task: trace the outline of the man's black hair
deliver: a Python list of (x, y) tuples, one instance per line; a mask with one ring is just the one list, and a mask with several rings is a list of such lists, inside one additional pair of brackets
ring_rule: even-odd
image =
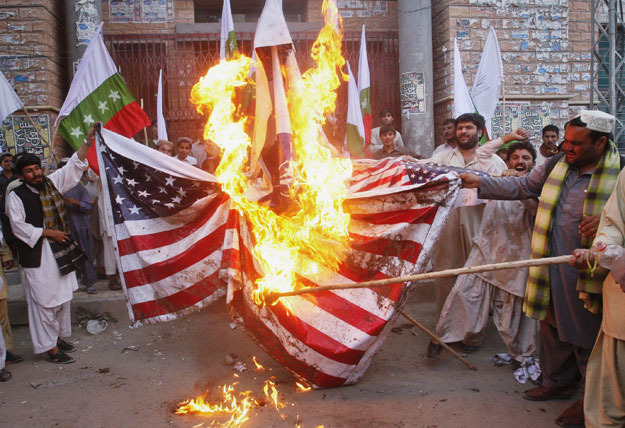
[(384, 116), (387, 113), (391, 114), (393, 117), (393, 111), (389, 108), (384, 108), (380, 110), (379, 116), (380, 118)]
[(450, 118), (446, 119), (445, 119), (442, 124), (443, 126), (448, 124), (451, 123), (453, 123), (455, 127), (457, 123), (456, 119)]
[(558, 137), (559, 135), (559, 128), (554, 124), (550, 124), (543, 127), (542, 131), (542, 135), (544, 136), (546, 132), (551, 131), (555, 132)]
[(485, 131), (485, 120), (483, 116), (477, 113), (464, 113), (456, 118), (456, 124), (464, 122), (472, 122), (476, 126), (478, 130)]
[(388, 124), (387, 124), (380, 126), (380, 133), (379, 131), (380, 136), (385, 133), (392, 132), (394, 135), (396, 131), (395, 129), (392, 125)]
[(10, 156), (11, 157), (13, 158), (13, 154), (12, 154), (8, 152), (4, 152), (0, 154), (0, 162), (2, 162), (5, 158)]
[[(595, 144), (600, 138), (605, 136), (609, 140), (613, 140), (613, 136), (612, 133), (607, 133), (594, 130), (590, 130), (591, 134), (590, 136), (592, 144)], [(585, 127), (588, 125), (581, 120), (581, 117), (575, 117), (567, 122), (564, 127), (565, 131), (569, 125), (577, 127)]]
[(508, 158), (514, 151), (521, 150), (527, 150), (530, 154), (532, 157), (533, 161), (536, 161), (537, 154), (535, 149), (532, 144), (527, 141), (521, 141), (513, 144), (508, 147)]
[(41, 168), (41, 159), (37, 156), (31, 153), (27, 153), (20, 156), (16, 161), (16, 169), (17, 173), (21, 174), (23, 169), (28, 166), (33, 165), (37, 165)]

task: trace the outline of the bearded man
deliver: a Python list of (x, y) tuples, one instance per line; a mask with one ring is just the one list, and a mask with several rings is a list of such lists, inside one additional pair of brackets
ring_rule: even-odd
[[(522, 311), (523, 298), (528, 274), (528, 268), (479, 273), (459, 276), (446, 300), (437, 324), (436, 333), (444, 343), (462, 342), (467, 350), (474, 350), (482, 344), (491, 306), (493, 311), (493, 320), (507, 348), (507, 352), (510, 357), (520, 363), (534, 353), (537, 322), (525, 316)], [(538, 202), (535, 198), (524, 201), (489, 201), (485, 206), (479, 232), (473, 240), (474, 244), (468, 257), (465, 267), (512, 261), (529, 258), (531, 237)], [(508, 169), (503, 175), (521, 176), (529, 173), (535, 165), (536, 151), (529, 142), (516, 142), (509, 147)], [(428, 358), (435, 358), (442, 350), (442, 345), (430, 341), (427, 353)]]
[[(435, 154), (432, 158), (421, 162), (433, 162), (438, 164), (476, 170), (495, 175), (501, 174), (507, 167), (503, 160), (495, 154), (499, 147), (513, 140), (522, 140), (528, 137), (526, 131), (521, 128), (478, 147), (478, 143), (482, 136), (485, 128), (485, 121), (481, 115), (474, 113), (468, 113), (460, 116), (456, 119), (456, 129), (457, 147)], [(481, 223), (484, 203), (468, 206), (459, 206), (451, 210), (450, 217), (442, 232), (432, 258), (433, 267), (435, 271), (457, 268), (464, 266), (472, 246), (472, 239), (477, 233)], [(435, 288), (437, 307), (441, 310), (448, 295), (455, 283), (455, 278), (439, 278), (435, 280)]]
[[(531, 258), (570, 255), (576, 249), (590, 247), (597, 231), (601, 212), (615, 186), (621, 165), (620, 156), (610, 134), (616, 118), (604, 112), (585, 110), (566, 124), (562, 152), (552, 157), (523, 177), (485, 178), (468, 173), (460, 174), (465, 188), (478, 188), (478, 196), (483, 198), (514, 200), (540, 197), (531, 244)], [(567, 427), (584, 426), (583, 398), (587, 364), (601, 326), (602, 285), (608, 271), (598, 269), (594, 274), (565, 264), (530, 268), (523, 309), (526, 315), (540, 321), (540, 345), (539, 358), (543, 381), (541, 386), (525, 391), (523, 398), (533, 401), (570, 399), (579, 390), (578, 400), (555, 420), (557, 424)]]
[(7, 196), (6, 209), (16, 241), (21, 281), (27, 303), (30, 335), (35, 353), (46, 353), (50, 362), (60, 364), (71, 363), (75, 360), (64, 352), (75, 352), (75, 346), (62, 339), (71, 336), (70, 304), (73, 292), (78, 286), (75, 272), (85, 257), (77, 243), (71, 237), (69, 222), (62, 195), (77, 184), (88, 165), (85, 161), (88, 149), (95, 132), (95, 126), (90, 131), (79, 150), (72, 156), (66, 165), (46, 177), (42, 172), (40, 158), (32, 154), (25, 154), (17, 160), (16, 169), (22, 184), (14, 188)]

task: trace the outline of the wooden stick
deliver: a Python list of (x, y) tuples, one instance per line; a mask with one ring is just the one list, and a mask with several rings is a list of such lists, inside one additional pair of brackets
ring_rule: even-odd
[(410, 316), (404, 311), (400, 311), (401, 315), (425, 333), (434, 341), (441, 345), (441, 346), (464, 364), (471, 370), (477, 371), (477, 368), (445, 343), (440, 340), (440, 338), (416, 320)]
[[(145, 143), (144, 144), (148, 147), (150, 147), (149, 140), (148, 142), (147, 126), (143, 128), (144, 133)], [(141, 98), (140, 103), (141, 108), (143, 111), (144, 107), (144, 102), (143, 98)]]
[(310, 293), (314, 293), (331, 290), (351, 289), (373, 287), (408, 282), (422, 281), (423, 280), (456, 276), (464, 274), (470, 274), (491, 271), (549, 265), (566, 263), (571, 259), (572, 255), (565, 255), (563, 256), (524, 260), (459, 268), (446, 270), (435, 272), (423, 273), (409, 276), (384, 279), (351, 284), (332, 284), (323, 286), (304, 288), (280, 293), (272, 292), (268, 293), (265, 299), (269, 304), (282, 297), (293, 296)]

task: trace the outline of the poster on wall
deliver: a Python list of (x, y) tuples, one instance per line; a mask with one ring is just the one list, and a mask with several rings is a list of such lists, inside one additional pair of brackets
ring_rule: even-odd
[(542, 132), (542, 128), (552, 122), (550, 107), (546, 104), (536, 105), (529, 102), (507, 102), (505, 105), (505, 115), (503, 108), (503, 103), (500, 102), (491, 121), (492, 139), (504, 135), (520, 127), (525, 128), (530, 134), (530, 141), (541, 141)]
[(425, 104), (425, 86), (423, 73), (410, 72), (401, 74), (400, 79), (400, 94), (401, 112), (402, 116), (409, 116), (412, 114), (416, 114), (425, 113), (426, 109)]
[(47, 114), (41, 114), (33, 117), (35, 127), (26, 116), (10, 116), (1, 124), (0, 131), (0, 151), (5, 152), (17, 153), (24, 152), (35, 154), (41, 158), (44, 166), (49, 154), (49, 148), (41, 140), (40, 133), (46, 141), (50, 141), (51, 136), (50, 129), (50, 116)]
[(84, 45), (88, 45), (93, 35), (100, 23), (100, 17), (94, 0), (81, 0), (76, 2), (74, 7), (76, 15), (76, 30), (77, 46)]
[(343, 18), (351, 18), (355, 17), (364, 18), (368, 18), (374, 16), (386, 16), (388, 12), (388, 1), (377, 1), (355, 0), (337, 0), (337, 7), (339, 12)]
[(174, 17), (174, 0), (109, 0), (110, 22), (119, 23), (163, 23), (173, 21)]

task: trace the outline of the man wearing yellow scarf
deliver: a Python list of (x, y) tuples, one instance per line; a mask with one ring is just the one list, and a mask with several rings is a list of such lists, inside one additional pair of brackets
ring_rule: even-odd
[[(461, 174), (465, 188), (478, 188), (478, 197), (485, 199), (505, 199), (510, 200), (540, 197), (531, 246), (531, 258), (539, 258), (572, 254), (575, 248), (589, 248), (596, 233), (601, 211), (614, 187), (620, 168), (620, 158), (610, 135), (616, 118), (603, 112), (586, 110), (566, 124), (562, 152), (551, 158), (524, 177), (481, 178), (471, 174)], [(533, 401), (571, 398), (579, 387), (579, 399), (556, 419), (557, 424), (567, 427), (584, 426), (583, 401), (586, 366), (601, 324), (601, 285), (608, 271), (597, 269), (592, 276), (589, 271), (566, 265), (552, 265), (547, 267), (531, 267), (524, 302), (524, 312), (530, 317), (540, 320), (540, 365), (543, 376), (543, 384), (524, 393), (523, 398)]]

